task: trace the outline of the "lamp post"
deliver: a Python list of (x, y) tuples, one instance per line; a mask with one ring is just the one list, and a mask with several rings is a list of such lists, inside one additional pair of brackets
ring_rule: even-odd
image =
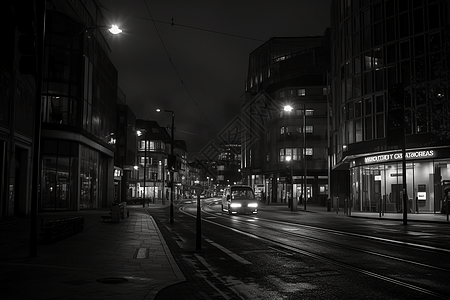
[[(292, 146), (291, 152), (291, 156), (286, 156), (286, 159), (289, 163), (290, 170), (290, 174), (291, 194), (291, 203), (290, 208), (291, 206), (291, 211), (296, 211), (297, 209), (297, 201), (294, 201), (294, 194), (293, 167), (293, 153), (294, 149)], [(286, 105), (285, 107), (284, 105), (284, 111), (287, 112), (291, 112), (293, 109), (294, 108), (290, 105)]]
[(290, 175), (291, 193), (291, 211), (297, 211), (297, 201), (294, 200), (294, 192), (293, 173), (293, 166), (292, 168), (293, 162), (293, 156), (287, 156), (286, 159), (289, 163), (290, 171)]
[[(171, 177), (170, 180), (171, 187), (170, 206), (170, 223), (173, 223), (174, 219), (173, 214), (174, 214), (173, 210), (174, 194), (174, 165), (173, 167), (169, 166), (170, 170)], [(175, 163), (174, 158), (174, 111), (161, 109), (160, 110), (159, 108), (155, 110), (158, 112), (168, 112), (172, 114), (171, 135), (171, 161)]]
[(145, 207), (146, 187), (146, 170), (147, 152), (147, 142), (146, 135), (147, 131), (146, 129), (142, 129), (137, 131), (138, 136), (141, 136), (143, 132), (144, 134), (144, 177), (143, 186), (144, 184), (143, 199), (143, 207)]

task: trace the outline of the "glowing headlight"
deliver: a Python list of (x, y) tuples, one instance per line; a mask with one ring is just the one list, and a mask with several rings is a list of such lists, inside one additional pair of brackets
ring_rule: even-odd
[(243, 206), (239, 203), (232, 203), (231, 202), (230, 207), (237, 208)]
[(258, 207), (258, 203), (250, 203), (249, 202), (248, 207)]

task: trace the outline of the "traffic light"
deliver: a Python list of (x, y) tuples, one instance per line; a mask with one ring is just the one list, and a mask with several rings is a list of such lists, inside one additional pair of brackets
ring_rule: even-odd
[(20, 35), (18, 39), (18, 50), (20, 55), (19, 62), (19, 71), (23, 74), (27, 74), (36, 75), (37, 71), (36, 49), (36, 13), (34, 1), (30, 0), (19, 0), (16, 6), (16, 18), (17, 22), (16, 24)]

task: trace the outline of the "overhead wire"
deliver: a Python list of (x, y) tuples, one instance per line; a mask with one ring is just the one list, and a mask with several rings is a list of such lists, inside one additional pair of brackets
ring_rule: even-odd
[(150, 16), (152, 22), (154, 26), (160, 41), (168, 58), (168, 59), (176, 73), (180, 81), (190, 98), (192, 100), (203, 116), (208, 122), (212, 124), (212, 123), (207, 117), (202, 110), (198, 104), (195, 100), (185, 83), (182, 77), (174, 63), (171, 57), (162, 37), (156, 25), (156, 21), (154, 20), (150, 10), (145, 0), (143, 0), (144, 3)]

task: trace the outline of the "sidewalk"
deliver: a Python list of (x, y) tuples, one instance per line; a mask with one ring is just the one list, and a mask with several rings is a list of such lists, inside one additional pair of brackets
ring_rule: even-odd
[[(345, 216), (357, 218), (366, 218), (384, 220), (396, 220), (403, 221), (403, 213), (394, 213), (390, 212), (381, 214), (381, 217), (379, 212), (366, 212), (350, 211), (345, 214), (344, 208), (340, 207), (338, 211), (333, 207), (329, 212), (326, 206), (322, 206), (313, 204), (307, 204), (306, 209), (307, 212), (319, 213), (324, 214)], [(420, 213), (407, 213), (407, 221), (418, 222), (446, 223), (450, 225), (450, 221), (447, 221), (447, 214), (424, 212)], [(269, 205), (265, 204), (259, 210), (281, 210), (290, 211), (290, 208), (288, 208), (286, 203), (270, 203)], [(304, 204), (298, 204), (297, 211), (304, 211)]]
[[(154, 299), (160, 290), (175, 284), (177, 299), (212, 299), (211, 297), (195, 298), (193, 290), (207, 296), (212, 288), (200, 280), (193, 270), (182, 264), (178, 266), (173, 256), (178, 252), (172, 253), (153, 219), (141, 205), (128, 206), (130, 211), (129, 218), (123, 219), (118, 223), (102, 222), (101, 216), (108, 214), (109, 209), (87, 210), (76, 212), (62, 212), (40, 213), (39, 218), (48, 221), (53, 219), (83, 216), (86, 221), (83, 232), (51, 244), (38, 244), (37, 258), (29, 258), (29, 246), (30, 218), (19, 218), (2, 220), (0, 224), (0, 274), (2, 299)], [(430, 222), (450, 224), (445, 214), (420, 213), (422, 214), (408, 214), (408, 222)], [(349, 217), (397, 220), (402, 221), (402, 214), (387, 213), (380, 218), (379, 213), (352, 212)], [(344, 217), (344, 211), (327, 211), (326, 207), (314, 205), (307, 205), (307, 213)], [(286, 204), (272, 204), (261, 206), (261, 213), (265, 210), (290, 211)], [(158, 298), (165, 299), (170, 289)], [(304, 212), (304, 207), (299, 205), (298, 212)]]
[(85, 224), (83, 232), (49, 245), (39, 244), (36, 258), (29, 258), (29, 242), (30, 218), (17, 218), (0, 222), (1, 239), (0, 244), (0, 265), (1, 299), (153, 299), (159, 291), (165, 287), (185, 280), (152, 217), (141, 207), (129, 207), (130, 216), (119, 223), (102, 222), (101, 216), (109, 213), (105, 209), (68, 212), (39, 213), (39, 217), (48, 220), (78, 216), (84, 216)]

